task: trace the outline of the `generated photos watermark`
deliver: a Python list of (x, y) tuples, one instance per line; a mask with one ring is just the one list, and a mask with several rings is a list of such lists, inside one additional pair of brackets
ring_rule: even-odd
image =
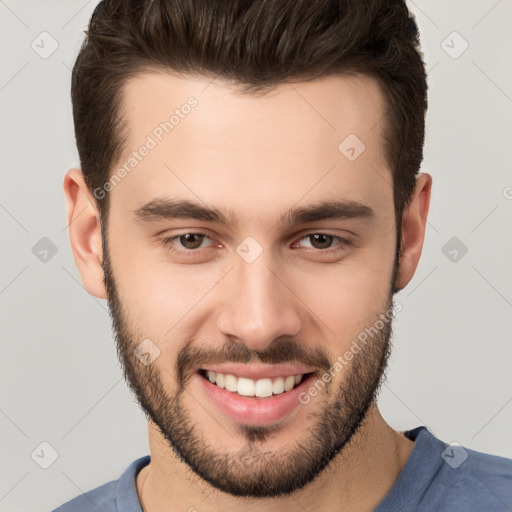
[(392, 321), (395, 312), (399, 312), (404, 308), (400, 303), (396, 303), (384, 313), (381, 313), (379, 317), (372, 326), (366, 328), (358, 334), (349, 347), (343, 354), (337, 356), (336, 360), (331, 367), (306, 390), (302, 392), (298, 395), (298, 399), (301, 404), (306, 405), (311, 401), (311, 397), (316, 396), (321, 389), (325, 387), (327, 383), (331, 381), (337, 373), (341, 372), (362, 349), (361, 345), (367, 346), (369, 340), (373, 339), (388, 324)]
[(94, 189), (93, 194), (97, 200), (101, 200), (135, 168), (154, 149), (164, 140), (165, 136), (172, 132), (192, 111), (198, 104), (198, 100), (194, 97), (189, 97), (186, 102), (174, 110), (173, 114), (166, 120), (159, 123), (147, 136), (143, 144), (135, 151), (131, 155), (109, 178), (102, 186)]

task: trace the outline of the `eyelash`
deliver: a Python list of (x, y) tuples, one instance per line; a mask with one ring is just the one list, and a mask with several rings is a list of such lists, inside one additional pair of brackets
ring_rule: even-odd
[[(176, 240), (185, 235), (197, 235), (212, 239), (206, 233), (198, 232), (184, 232), (177, 235), (166, 237), (161, 240), (163, 246), (173, 252), (179, 255), (191, 256), (195, 253), (198, 253), (202, 248), (180, 250), (175, 248), (173, 245)], [(320, 234), (328, 236), (338, 240), (338, 244), (335, 245), (326, 249), (314, 249), (310, 252), (326, 254), (330, 254), (339, 251), (354, 244), (349, 239), (335, 235), (315, 231), (304, 235), (297, 241), (300, 241), (314, 235)], [(293, 242), (295, 245), (297, 242)]]

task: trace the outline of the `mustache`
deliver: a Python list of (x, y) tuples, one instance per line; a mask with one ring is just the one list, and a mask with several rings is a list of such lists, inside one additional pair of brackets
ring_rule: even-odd
[(308, 343), (303, 343), (289, 337), (276, 338), (264, 351), (253, 351), (241, 342), (231, 338), (220, 348), (203, 344), (196, 346), (189, 344), (179, 352), (175, 365), (176, 376), (179, 386), (183, 387), (194, 372), (200, 367), (206, 364), (233, 363), (248, 363), (276, 364), (289, 363), (302, 364), (316, 368), (315, 373), (325, 373), (333, 366), (328, 353), (322, 346), (315, 347)]

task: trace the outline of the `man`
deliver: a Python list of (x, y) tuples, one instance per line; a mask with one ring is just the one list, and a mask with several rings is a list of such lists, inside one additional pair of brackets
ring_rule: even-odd
[(225, 511), (234, 510), (379, 511), (504, 511), (512, 508), (511, 460), (445, 444), (422, 426), (407, 432), (397, 432), (381, 417), (375, 401), (389, 355), (395, 293), (410, 283), (420, 259), (431, 193), (432, 177), (418, 171), (422, 158), (427, 85), (416, 25), (402, 1), (310, 0), (251, 1), (163, 0), (146, 1), (106, 0), (97, 7), (73, 71), (72, 89), (75, 129), (82, 169), (70, 169), (64, 180), (71, 245), (85, 288), (94, 296), (108, 299), (120, 359), (128, 382), (148, 419), (151, 454), (134, 461), (119, 478), (73, 499), (56, 511)]

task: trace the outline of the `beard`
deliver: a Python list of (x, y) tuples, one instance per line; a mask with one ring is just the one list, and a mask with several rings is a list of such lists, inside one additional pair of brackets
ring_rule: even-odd
[[(291, 440), (279, 450), (265, 451), (263, 443), (284, 428), (281, 424), (263, 425), (249, 425), (237, 423), (235, 427), (245, 443), (239, 451), (224, 449), (217, 443), (210, 443), (204, 438), (209, 426), (192, 417), (186, 406), (195, 400), (186, 387), (189, 379), (203, 363), (230, 362), (278, 364), (288, 362), (303, 364), (317, 369), (314, 373), (319, 380), (335, 364), (333, 359), (323, 348), (312, 348), (310, 343), (300, 343), (295, 339), (287, 337), (278, 338), (263, 352), (250, 351), (243, 343), (230, 340), (220, 349), (186, 343), (177, 356), (174, 375), (153, 363), (145, 367), (136, 356), (134, 351), (144, 338), (123, 306), (113, 274), (105, 239), (103, 269), (118, 356), (126, 379), (147, 419), (153, 422), (179, 459), (213, 488), (237, 497), (261, 498), (278, 497), (292, 493), (312, 482), (349, 443), (362, 426), (370, 408), (374, 403), (385, 376), (385, 369), (389, 358), (392, 333), (392, 315), (384, 325), (341, 371), (341, 379), (336, 376), (329, 382), (325, 382), (325, 395), (318, 394), (311, 405), (301, 405), (311, 409), (307, 416), (309, 426), (301, 431), (301, 436)], [(393, 276), (386, 305), (375, 316), (391, 311), (399, 261), (395, 258)], [(168, 393), (163, 378), (176, 380), (176, 392)]]

